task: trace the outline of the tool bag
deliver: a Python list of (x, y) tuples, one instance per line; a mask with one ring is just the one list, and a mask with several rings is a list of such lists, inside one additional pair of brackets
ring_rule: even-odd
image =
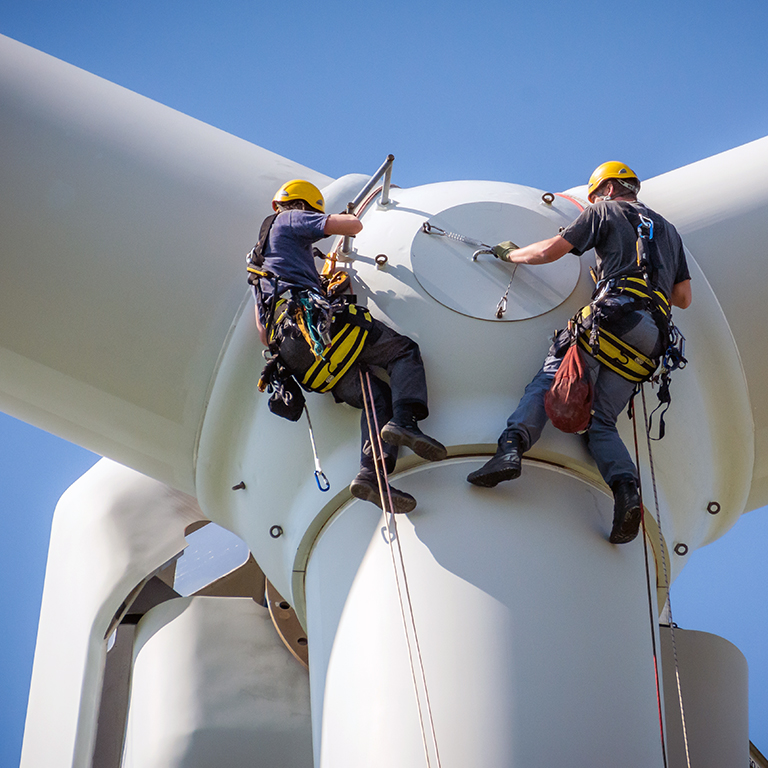
[(544, 402), (546, 413), (553, 425), (558, 429), (567, 433), (582, 432), (588, 428), (591, 419), (594, 396), (594, 390), (589, 369), (585, 361), (574, 336), (555, 375), (552, 385), (545, 395)]
[(268, 402), (268, 409), (276, 415), (296, 422), (301, 416), (305, 402), (305, 398), (298, 383), (282, 364), (277, 356), (270, 360), (262, 371), (258, 385), (259, 392), (269, 391), (270, 395)]
[(318, 355), (314, 350), (314, 341), (307, 328), (308, 322), (301, 305), (292, 299), (281, 299), (276, 305), (272, 332), (270, 336), (270, 347), (276, 354), (286, 373), (294, 377), (307, 391), (328, 392), (350, 368), (361, 352), (373, 327), (373, 319), (367, 309), (354, 303), (354, 295), (336, 298), (331, 305), (333, 313), (328, 342)]

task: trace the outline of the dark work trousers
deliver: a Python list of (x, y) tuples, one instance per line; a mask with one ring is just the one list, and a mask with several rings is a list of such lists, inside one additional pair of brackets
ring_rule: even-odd
[[(374, 326), (369, 335), (372, 341), (367, 341), (357, 359), (346, 374), (333, 386), (332, 393), (337, 400), (363, 410), (361, 417), (361, 468), (373, 469), (373, 460), (369, 438), (368, 423), (365, 412), (361, 388), (360, 371), (367, 388), (366, 371), (370, 374), (374, 405), (379, 430), (402, 408), (409, 410), (420, 420), (428, 415), (426, 378), (418, 344), (408, 337), (400, 334), (378, 320), (374, 320)], [(394, 469), (398, 451), (397, 446), (382, 442), (383, 449), (388, 473)], [(376, 375), (377, 370), (385, 372), (389, 377), (389, 385)], [(366, 399), (370, 399), (366, 390)]]
[[(635, 384), (602, 365), (590, 355), (584, 355), (590, 369), (594, 386), (593, 416), (586, 437), (588, 450), (594, 459), (603, 478), (610, 487), (617, 479), (637, 478), (637, 472), (629, 453), (618, 433), (616, 425), (617, 419), (628, 403), (635, 389)], [(528, 386), (517, 408), (507, 421), (506, 434), (516, 433), (522, 440), (524, 449), (528, 450), (539, 438), (547, 420), (543, 397), (549, 389), (562, 360), (562, 353), (559, 357), (550, 353), (545, 360), (543, 366)], [(650, 314), (644, 311), (636, 313), (638, 322), (629, 330), (620, 335), (622, 340), (647, 356), (656, 358), (660, 353), (660, 336), (658, 328)]]

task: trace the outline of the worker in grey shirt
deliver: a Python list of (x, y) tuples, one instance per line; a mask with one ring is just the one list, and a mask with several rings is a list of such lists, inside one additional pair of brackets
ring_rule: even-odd
[[(651, 222), (657, 257), (650, 280), (649, 293), (660, 291), (667, 303), (683, 309), (691, 304), (690, 277), (680, 236), (672, 224), (637, 200), (640, 182), (635, 173), (623, 163), (610, 162), (600, 165), (591, 176), (588, 187), (588, 198), (592, 204), (560, 235), (520, 248), (509, 242), (496, 246), (493, 253), (504, 261), (534, 265), (554, 262), (570, 252), (580, 254), (595, 248), (598, 292), (603, 288), (601, 301), (613, 301), (609, 330), (624, 342), (653, 360), (663, 354), (665, 339), (651, 305), (614, 288), (625, 277), (638, 275), (637, 221)], [(617, 431), (616, 420), (634, 393), (636, 384), (593, 358), (589, 358), (595, 389), (592, 420), (586, 434), (588, 448), (602, 476), (614, 493), (614, 517), (610, 540), (614, 543), (625, 543), (635, 539), (642, 519), (636, 468)], [(544, 401), (568, 345), (561, 333), (539, 371), (526, 389), (524, 395), (499, 438), (497, 452), (485, 465), (468, 476), (468, 481), (478, 486), (493, 487), (500, 482), (517, 478), (521, 472), (521, 457), (539, 438), (547, 420)]]

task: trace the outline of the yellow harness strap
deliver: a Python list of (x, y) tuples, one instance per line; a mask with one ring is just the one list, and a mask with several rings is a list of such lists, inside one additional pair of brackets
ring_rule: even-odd
[[(578, 343), (585, 351), (601, 363), (627, 380), (638, 383), (648, 380), (656, 370), (658, 362), (648, 357), (603, 328), (600, 328), (598, 339), (598, 351), (594, 352), (590, 343), (590, 332), (586, 329), (579, 334)], [(591, 314), (591, 306), (587, 305), (576, 316), (577, 323), (582, 326)]]
[[(368, 328), (361, 327), (353, 322), (345, 322), (340, 330), (334, 335), (329, 346), (324, 350), (322, 358), (318, 359), (307, 371), (302, 379), (301, 384), (312, 391), (323, 392), (329, 391), (348, 370), (358, 357), (368, 336)], [(354, 305), (349, 305), (346, 310), (353, 319), (359, 312), (369, 328), (372, 320), (368, 311)]]

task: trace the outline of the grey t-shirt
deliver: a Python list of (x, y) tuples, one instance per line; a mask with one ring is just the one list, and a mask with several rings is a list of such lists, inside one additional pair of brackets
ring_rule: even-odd
[(599, 280), (620, 276), (637, 268), (637, 231), (623, 211), (632, 209), (653, 221), (653, 238), (656, 243), (661, 262), (656, 277), (656, 285), (670, 298), (674, 284), (690, 279), (682, 241), (675, 227), (660, 215), (639, 202), (609, 201), (600, 201), (586, 208), (573, 223), (561, 233), (562, 237), (573, 246), (572, 252), (581, 255), (594, 247), (596, 254), (597, 275)]

